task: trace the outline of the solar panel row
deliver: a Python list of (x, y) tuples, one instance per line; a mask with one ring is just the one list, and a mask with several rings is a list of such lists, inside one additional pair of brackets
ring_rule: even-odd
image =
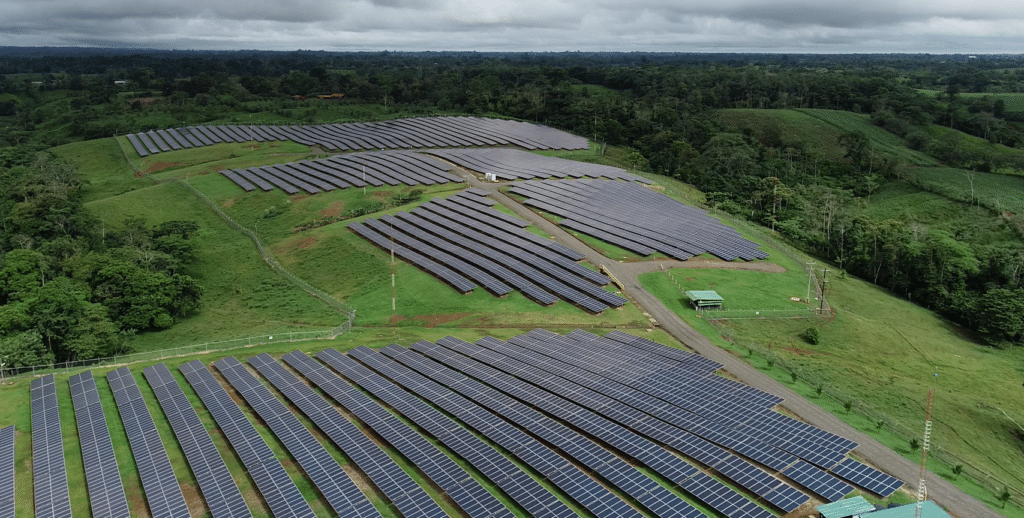
[(14, 518), (15, 514), (15, 426), (11, 425), (0, 429), (0, 518)]
[[(312, 380), (339, 403), (352, 412), (410, 460), (471, 516), (482, 518), (493, 516), (509, 517), (513, 514), (464, 470), (436, 447), (418, 433), (353, 386), (346, 383), (323, 367), (318, 367)], [(327, 357), (327, 363), (343, 375), (351, 379), (353, 360), (340, 355)], [(365, 380), (361, 383), (365, 389), (369, 389)], [(379, 379), (379, 383), (389, 383)]]
[(766, 258), (767, 254), (758, 249), (758, 244), (745, 239), (734, 229), (723, 224), (700, 209), (686, 205), (667, 196), (632, 182), (621, 182), (605, 180), (549, 181), (532, 180), (515, 184), (511, 189), (512, 193), (528, 197), (524, 204), (566, 218), (559, 224), (644, 255), (657, 251), (682, 260), (707, 252), (727, 261), (738, 259), (748, 260)]
[[(400, 346), (392, 345), (378, 352), (362, 347), (348, 353), (392, 379), (404, 379), (411, 384), (426, 384), (428, 379), (411, 371), (412, 365), (422, 373), (430, 372), (429, 377), (437, 381), (459, 379), (453, 385), (457, 391), (505, 419), (519, 426), (527, 432), (546, 439), (549, 443), (601, 475), (613, 485), (620, 488), (657, 516), (694, 518), (704, 516), (699, 511), (619, 458), (580, 434), (507, 396), (480, 383), (466, 378), (420, 355)], [(498, 429), (508, 429), (497, 420)], [(399, 365), (395, 360), (399, 361), (406, 365)]]
[[(380, 447), (343, 416), (339, 411), (310, 387), (279, 365), (268, 364), (260, 371), (273, 373), (267, 379), (319, 427), (369, 478), (399, 510), (404, 516), (445, 517), (445, 513), (416, 482), (411, 479)], [(292, 352), (281, 358), (291, 366), (305, 375), (310, 363), (315, 367), (323, 367), (302, 353)]]
[[(625, 516), (640, 517), (638, 512), (550, 449), (492, 414), (461, 398), (456, 398), (454, 408), (450, 402), (451, 397), (440, 399), (430, 398), (428, 394), (418, 393), (461, 419), (469, 412), (472, 416), (463, 421), (538, 471), (575, 500), (599, 517)], [(511, 475), (500, 470), (499, 464), (483, 468), (485, 475), (492, 479)], [(330, 364), (336, 363), (341, 354), (328, 349), (317, 356)], [(499, 426), (479, 426), (479, 423), (489, 421)]]
[[(622, 385), (608, 381), (600, 382), (592, 373), (574, 365), (580, 359), (546, 350), (553, 340), (543, 342), (522, 334), (505, 342), (494, 340), (479, 340), (478, 344), (503, 355), (557, 376), (546, 380), (541, 386), (551, 391), (574, 390), (574, 401), (631, 428), (635, 422), (644, 422), (644, 430), (659, 430), (657, 436), (669, 438), (674, 436), (688, 439), (679, 451), (697, 459), (785, 511), (791, 511), (807, 501), (807, 497), (740, 458), (690, 435), (687, 427), (674, 428), (665, 424), (677, 422), (672, 418), (683, 410), (678, 408), (662, 410), (654, 399)], [(790, 455), (782, 468), (795, 461)], [(648, 416), (660, 418), (660, 422)]]
[(830, 471), (839, 477), (882, 497), (888, 497), (903, 485), (902, 481), (885, 473), (860, 463), (852, 459), (846, 459)]
[(71, 518), (71, 509), (64, 456), (59, 411), (54, 376), (48, 375), (31, 380), (32, 436), (34, 500), (35, 516), (41, 518)]
[(493, 174), (500, 180), (519, 180), (549, 178), (572, 178), (576, 179), (586, 177), (597, 178), (618, 179), (649, 184), (654, 183), (645, 178), (636, 176), (616, 167), (544, 156), (517, 149), (445, 149), (427, 151), (427, 153), (443, 158), (464, 168), (483, 174)]
[[(338, 463), (288, 408), (279, 400), (240, 363), (233, 357), (227, 357), (214, 364), (227, 380), (274, 433), (324, 496), (331, 508), (340, 516), (377, 517), (381, 516)], [(263, 365), (274, 360), (265, 354), (249, 359), (252, 365)]]
[(114, 396), (140, 476), (151, 517), (156, 518), (187, 518), (190, 514), (164, 446), (151, 415), (133, 375), (126, 366), (107, 373), (107, 378)]
[(185, 395), (177, 381), (164, 364), (161, 363), (144, 369), (144, 375), (152, 388), (165, 415), (183, 451), (213, 518), (251, 518), (251, 514), (220, 453), (214, 444), (207, 430), (199, 418), (194, 407)]
[[(595, 406), (597, 402), (590, 391), (490, 349), (447, 337), (438, 341), (437, 345), (448, 349), (447, 353), (423, 343), (413, 344), (412, 349), (428, 355), (444, 355), (439, 360), (510, 395), (533, 405), (569, 423), (642, 462), (682, 487), (696, 474), (697, 470), (652, 442), (609, 419), (617, 417), (613, 412), (605, 416), (602, 408)], [(660, 435), (658, 440), (699, 458), (704, 464), (716, 464), (729, 455), (723, 451), (714, 451), (710, 444), (692, 444), (696, 441), (677, 431)], [(730, 489), (731, 497), (714, 501), (715, 509), (728, 516), (741, 515), (759, 507), (742, 495)], [(709, 459), (695, 453), (694, 449), (701, 449), (715, 456)], [(501, 341), (489, 337), (481, 341), (495, 344)], [(458, 358), (454, 353), (464, 355), (467, 359)], [(771, 516), (766, 511), (761, 510), (762, 516)]]
[(114, 453), (113, 446), (95, 382), (90, 370), (70, 377), (69, 380), (84, 464), (87, 485), (92, 515), (98, 518), (129, 518), (129, 511), (127, 501)]
[[(391, 246), (392, 240), (397, 245), (468, 278), (497, 295), (504, 295), (514, 288), (543, 305), (553, 303), (560, 297), (589, 311), (598, 313), (610, 306), (622, 306), (627, 300), (606, 290), (601, 286), (610, 282), (607, 278), (572, 261), (564, 256), (523, 237), (529, 233), (520, 229), (513, 231), (478, 231), (474, 222), (494, 218), (503, 214), (467, 200), (478, 196), (461, 194), (445, 200), (433, 200), (410, 213), (405, 212), (348, 225), (358, 233), (375, 232), (378, 236), (374, 242)], [(469, 213), (478, 219), (468, 220)]]
[[(780, 398), (719, 376), (710, 375), (704, 367), (694, 370), (689, 364), (678, 363), (618, 341), (610, 341), (582, 331), (575, 331), (563, 337), (540, 329), (528, 334), (551, 341), (544, 344), (560, 353), (562, 358), (571, 358), (575, 365), (676, 406), (691, 413), (660, 409), (660, 413), (683, 429), (700, 430), (700, 434), (712, 441), (737, 450), (775, 469), (781, 469), (793, 461), (786, 456), (744, 439), (748, 436), (826, 468), (836, 464), (855, 447), (856, 443), (771, 411), (772, 407), (781, 402)], [(694, 420), (693, 415), (705, 418)]]
[(376, 122), (310, 125), (306, 126), (245, 125), (211, 125), (152, 131), (127, 135), (128, 139), (140, 156), (225, 142), (293, 141), (303, 145), (316, 146), (335, 151), (440, 147), (514, 145), (527, 149), (587, 149), (587, 139), (547, 127), (524, 122), (470, 117), (426, 117)]
[(253, 167), (247, 169), (221, 170), (222, 174), (248, 192), (259, 188), (267, 192), (276, 187), (291, 195), (304, 191), (311, 194), (338, 189), (367, 186), (429, 185), (465, 182), (463, 178), (448, 172), (451, 167), (438, 160), (421, 154), (401, 151), (385, 151), (341, 155), (323, 159)]
[(248, 471), (274, 516), (279, 517), (315, 517), (314, 513), (275, 455), (239, 407), (200, 359), (179, 366), (179, 368), (209, 411)]
[[(393, 384), (385, 382), (376, 375), (365, 369), (349, 370), (348, 377), (425, 430), (471, 464), (509, 495), (533, 516), (540, 518), (568, 518), (576, 514), (514, 464), (476, 436), (468, 432), (449, 418), (419, 398), (410, 397), (409, 393)], [(395, 377), (390, 378), (400, 383)]]

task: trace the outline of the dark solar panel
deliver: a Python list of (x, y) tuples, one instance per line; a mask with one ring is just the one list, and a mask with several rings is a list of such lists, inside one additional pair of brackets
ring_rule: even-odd
[(14, 518), (15, 514), (15, 425), (0, 429), (0, 518)]
[(71, 509), (64, 456), (60, 419), (54, 376), (48, 375), (31, 380), (32, 436), (34, 500), (34, 516), (42, 518), (71, 518)]
[(841, 478), (882, 497), (888, 497), (904, 484), (897, 478), (860, 463), (852, 459), (847, 459), (831, 469), (831, 473)]
[(135, 134), (128, 134), (126, 135), (133, 148), (136, 150), (140, 157), (145, 157), (149, 155), (149, 153), (145, 147)]
[[(231, 356), (214, 363), (217, 368), (282, 442), (324, 496), (333, 510), (340, 516), (380, 516), (339, 464), (287, 407), (279, 400), (242, 365)], [(249, 360), (259, 368), (276, 362), (265, 354)]]
[(90, 504), (93, 516), (99, 518), (129, 518), (129, 511), (127, 501), (117, 464), (112, 442), (96, 385), (90, 370), (70, 377), (69, 382), (71, 390), (85, 471)]
[(313, 512), (275, 455), (237, 404), (200, 360), (194, 360), (179, 367), (208, 410), (242, 461), (275, 517), (315, 517)]
[[(444, 511), (375, 443), (310, 387), (290, 374), (267, 378), (271, 383), (316, 424), (370, 479), (394, 504), (404, 515), (444, 517)], [(325, 368), (301, 352), (296, 351), (285, 355), (282, 359), (305, 376), (317, 376), (312, 380), (330, 382), (331, 378), (324, 375), (320, 369)]]
[(126, 366), (107, 373), (107, 378), (115, 398), (119, 413), (127, 435), (141, 480), (151, 515), (155, 518), (189, 517), (189, 510), (174, 473), (163, 443), (156, 428), (155, 423), (132, 373)]
[(211, 513), (214, 518), (251, 518), (251, 514), (220, 453), (213, 442), (206, 428), (200, 420), (193, 405), (185, 395), (177, 381), (164, 364), (161, 363), (144, 369), (144, 375), (151, 386), (169, 423), (183, 451)]
[(791, 467), (782, 471), (784, 475), (812, 491), (823, 498), (828, 502), (834, 502), (842, 499), (854, 489), (854, 487), (803, 461), (799, 461)]

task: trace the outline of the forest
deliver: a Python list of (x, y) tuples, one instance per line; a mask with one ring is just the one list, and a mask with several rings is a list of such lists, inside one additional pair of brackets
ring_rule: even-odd
[[(862, 277), (971, 329), (993, 346), (1012, 346), (1024, 341), (1024, 215), (1002, 201), (975, 194), (975, 175), (1024, 176), (1024, 56), (569, 53), (398, 53), (122, 51), (0, 48), (0, 171), (4, 184), (0, 253), (5, 254), (0, 277), (0, 352), (30, 342), (37, 353), (65, 360), (108, 354), (122, 346), (124, 334), (171, 326), (200, 304), (202, 289), (187, 273), (193, 224), (181, 221), (151, 228), (143, 221), (127, 221), (123, 232), (105, 233), (80, 203), (82, 186), (69, 165), (47, 156), (46, 149), (65, 143), (151, 129), (211, 122), (248, 124), (270, 119), (298, 124), (437, 114), (470, 114), (535, 121), (625, 149), (630, 167), (687, 182), (703, 192), (708, 206), (762, 224), (806, 250), (836, 264), (842, 273)], [(943, 167), (971, 182), (963, 214), (912, 222), (896, 210), (872, 210), (871, 197), (889, 185), (929, 191), (918, 172)], [(840, 136), (829, 142), (792, 130), (775, 117), (754, 124), (736, 122), (781, 112), (830, 117)], [(845, 130), (843, 117), (869, 121), (872, 131)], [(874, 131), (897, 144), (885, 149)], [(343, 94), (327, 101), (317, 95)]]

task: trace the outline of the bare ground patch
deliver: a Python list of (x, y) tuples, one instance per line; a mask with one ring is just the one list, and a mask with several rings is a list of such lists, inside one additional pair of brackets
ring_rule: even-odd
[(326, 208), (325, 208), (320, 211), (321, 217), (336, 217), (340, 216), (345, 206), (345, 202), (341, 200), (331, 202)]
[(468, 312), (464, 312), (462, 313), (458, 313), (434, 315), (420, 315), (415, 317), (416, 320), (420, 320), (426, 322), (426, 328), (433, 328), (440, 324), (450, 323), (466, 317), (473, 313)]
[(149, 167), (145, 172), (147, 174), (155, 173), (168, 168), (184, 165), (183, 163), (165, 162), (156, 162)]

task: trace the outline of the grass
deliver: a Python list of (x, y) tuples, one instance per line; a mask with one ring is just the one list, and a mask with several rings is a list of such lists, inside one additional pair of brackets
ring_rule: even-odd
[[(876, 287), (859, 279), (831, 277), (828, 299), (837, 312), (834, 321), (795, 319), (721, 321), (729, 339), (681, 302), (678, 289), (662, 272), (641, 275), (643, 285), (715, 344), (746, 358), (749, 363), (791, 386), (819, 405), (914, 461), (920, 453), (910, 451), (905, 439), (876, 426), (876, 422), (858, 411), (847, 413), (841, 401), (856, 401), (858, 406), (882, 412), (914, 434), (923, 426), (925, 396), (929, 388), (936, 388), (933, 443), (1019, 487), (1024, 486), (1024, 466), (1002, 461), (1019, 456), (1022, 445), (1003, 409), (1018, 421), (1024, 418), (1024, 402), (1015, 397), (1022, 369), (1017, 351), (991, 349), (970, 341), (960, 329), (924, 309), (890, 295)], [(773, 293), (764, 303), (787, 298), (793, 290), (804, 290), (795, 277), (789, 282), (751, 284), (746, 272), (722, 271), (715, 286), (754, 299)], [(806, 381), (792, 382), (788, 372), (758, 356), (750, 357), (745, 344), (756, 343), (795, 368)], [(999, 510), (993, 490), (960, 476), (958, 486)], [(796, 337), (811, 324), (819, 328), (821, 343), (813, 347)], [(933, 459), (929, 463), (934, 472), (952, 480), (951, 467)], [(830, 391), (843, 394), (838, 400), (815, 395), (818, 384), (827, 384)], [(1007, 516), (1024, 516), (1024, 512), (1007, 508)]]
[(726, 109), (716, 111), (720, 122), (729, 129), (751, 131), (756, 138), (763, 139), (769, 136), (777, 136), (786, 145), (806, 144), (829, 160), (839, 160), (845, 156), (845, 148), (840, 142), (840, 137), (847, 133), (860, 132), (865, 134), (875, 150), (900, 158), (910, 164), (933, 166), (939, 164), (933, 157), (908, 149), (902, 138), (872, 124), (868, 115), (836, 110), (808, 109)]
[[(1024, 177), (999, 174), (976, 172), (943, 167), (916, 168), (907, 172), (913, 181), (927, 189), (954, 200), (970, 203), (976, 202), (986, 207), (1018, 213), (1024, 212)], [(974, 198), (972, 201), (972, 181)]]

